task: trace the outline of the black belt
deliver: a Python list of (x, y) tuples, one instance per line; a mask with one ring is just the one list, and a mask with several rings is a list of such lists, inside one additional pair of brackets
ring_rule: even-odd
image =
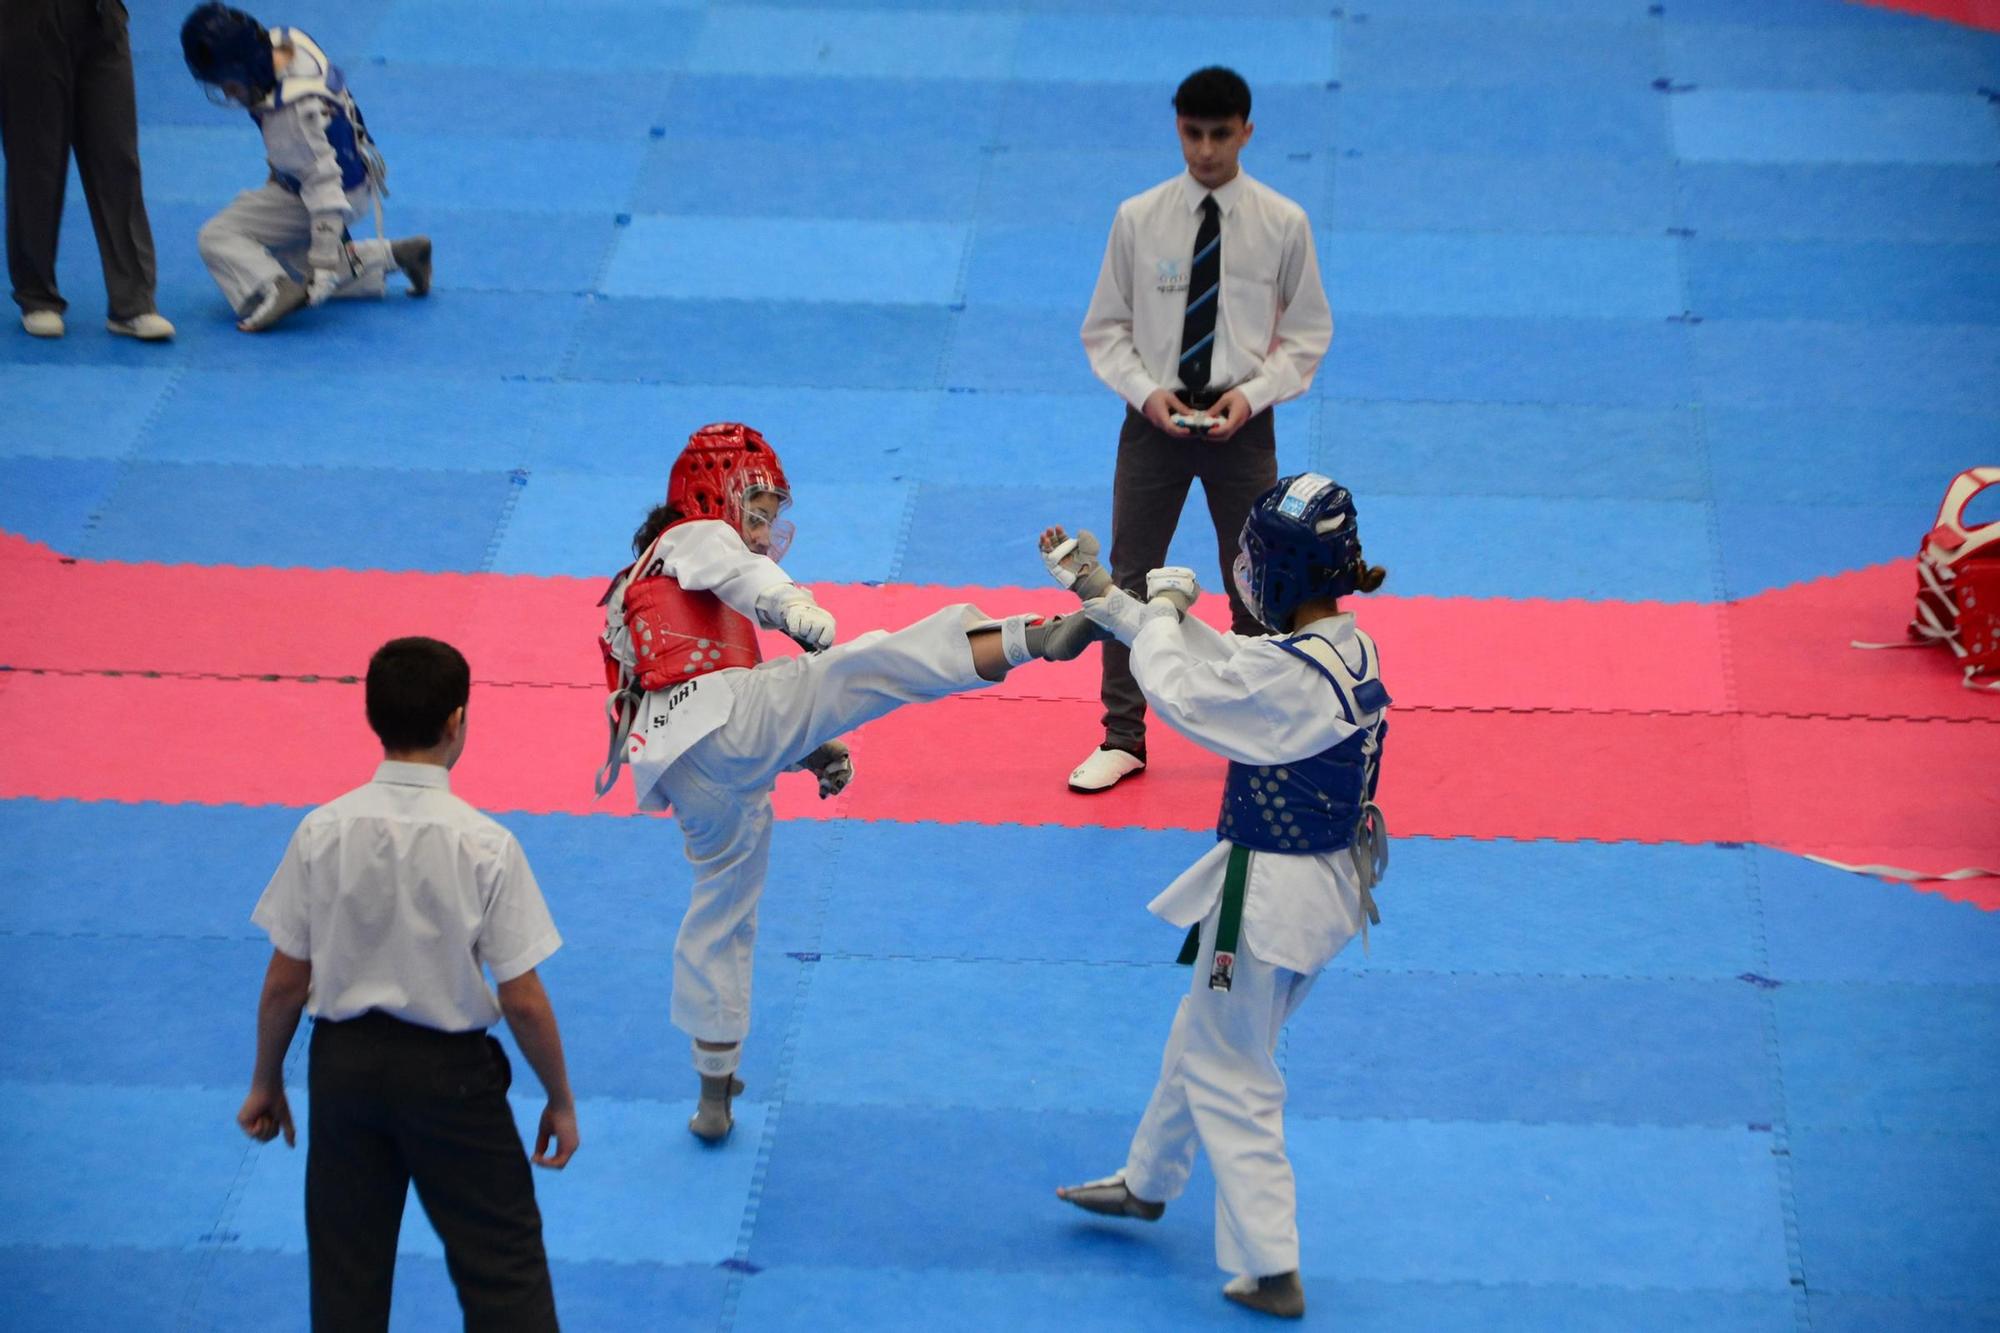
[(1198, 391), (1182, 390), (1178, 395), (1182, 401), (1198, 411), (1204, 411), (1213, 406), (1231, 391), (1231, 387), (1217, 388), (1210, 387)]

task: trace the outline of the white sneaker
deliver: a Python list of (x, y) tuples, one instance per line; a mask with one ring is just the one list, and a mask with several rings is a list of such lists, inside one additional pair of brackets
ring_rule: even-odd
[(65, 323), (61, 312), (41, 309), (24, 312), (21, 319), (23, 329), (30, 335), (41, 338), (61, 338), (65, 332)]
[(1099, 748), (1094, 751), (1069, 774), (1068, 785), (1071, 790), (1084, 793), (1094, 793), (1108, 790), (1119, 782), (1144, 770), (1146, 761), (1127, 751), (1115, 749)]
[(108, 319), (106, 325), (107, 331), (115, 335), (127, 336), (143, 341), (163, 341), (173, 339), (176, 329), (167, 319), (155, 312), (146, 312), (127, 319)]

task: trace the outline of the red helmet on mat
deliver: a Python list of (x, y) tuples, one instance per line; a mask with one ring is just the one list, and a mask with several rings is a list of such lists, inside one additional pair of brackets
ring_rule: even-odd
[[(776, 496), (780, 512), (790, 504), (789, 484), (775, 450), (756, 429), (738, 423), (715, 423), (696, 430), (671, 468), (666, 499), (684, 521), (717, 519), (743, 529), (747, 502), (761, 495)], [(772, 522), (770, 544), (772, 557), (777, 559), (789, 543), (791, 524)], [(752, 515), (753, 525), (760, 516)]]

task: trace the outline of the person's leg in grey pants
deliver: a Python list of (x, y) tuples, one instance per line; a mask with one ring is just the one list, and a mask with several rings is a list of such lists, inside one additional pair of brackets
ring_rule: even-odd
[[(1216, 531), (1221, 579), (1232, 609), (1232, 628), (1239, 633), (1263, 633), (1236, 593), (1230, 573), (1242, 524), (1255, 498), (1276, 481), (1274, 431), (1269, 411), (1255, 416), (1230, 441), (1183, 440), (1161, 433), (1128, 407), (1120, 438), (1114, 483), (1110, 569), (1117, 585), (1143, 598), (1146, 573), (1164, 562), (1191, 484), (1199, 478)], [(1144, 697), (1131, 673), (1129, 649), (1114, 640), (1104, 643), (1101, 696), (1104, 706), (1105, 747), (1145, 757), (1145, 711)]]
[(132, 69), (124, 6), (116, 0), (6, 0), (0, 7), (0, 141), (6, 156), (7, 255), (13, 297), (23, 311), (67, 309), (56, 285), (56, 255), (70, 153), (73, 148), (99, 246), (110, 317), (123, 320), (155, 310), (155, 253), (142, 193)]

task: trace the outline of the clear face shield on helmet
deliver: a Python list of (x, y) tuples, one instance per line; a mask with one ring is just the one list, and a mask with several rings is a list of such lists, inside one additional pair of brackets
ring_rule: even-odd
[(1240, 544), (1238, 553), (1233, 562), (1231, 569), (1232, 581), (1240, 599), (1253, 618), (1263, 622), (1262, 610), (1257, 597), (1252, 571), (1252, 559), (1247, 547)]
[(779, 516), (790, 506), (790, 494), (767, 485), (752, 483), (744, 489), (739, 502), (739, 531), (750, 550), (776, 561), (782, 559), (792, 543), (795, 532), (794, 523)]

